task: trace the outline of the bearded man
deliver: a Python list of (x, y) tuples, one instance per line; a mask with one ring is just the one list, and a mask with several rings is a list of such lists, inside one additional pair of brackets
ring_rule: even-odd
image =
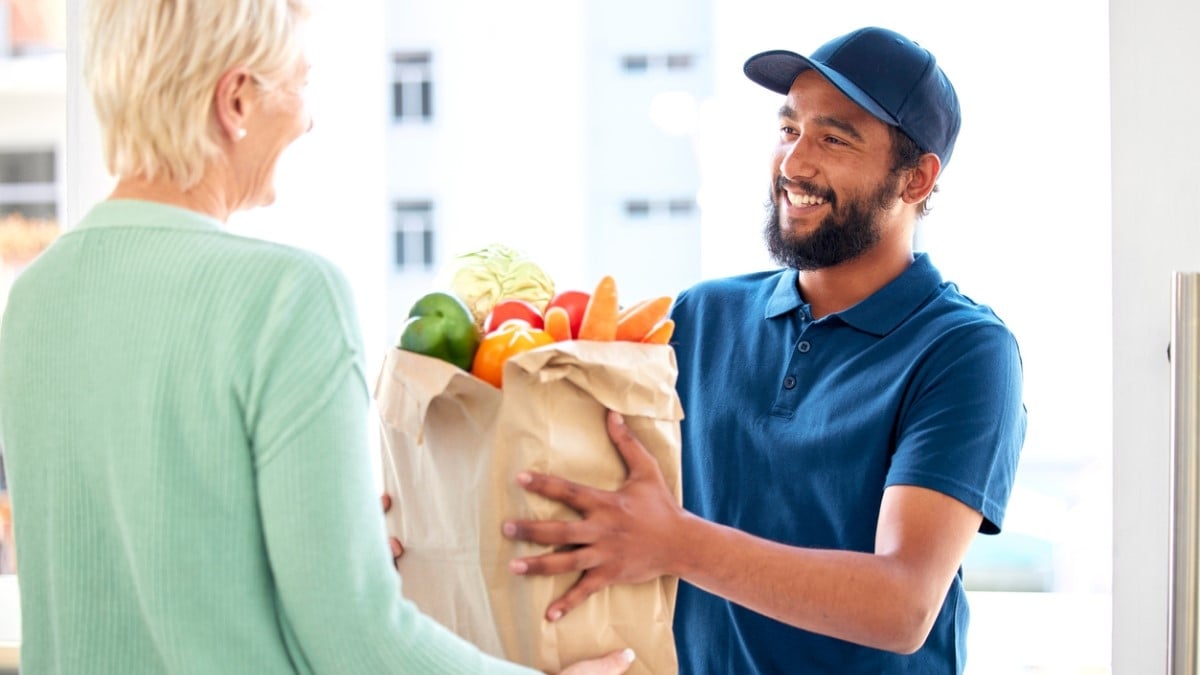
[(788, 51), (761, 52), (745, 62), (748, 78), (784, 96), (772, 164), (767, 246), (781, 269), (699, 283), (678, 296), (672, 312), (683, 408), (683, 505), (674, 504), (652, 459), (617, 415), (609, 413), (609, 430), (631, 473), (616, 493), (592, 489), (551, 476), (528, 473), (518, 479), (527, 489), (570, 505), (584, 517), (576, 522), (516, 521), (505, 524), (509, 537), (557, 546), (554, 552), (511, 562), (515, 574), (583, 573), (574, 587), (547, 608), (547, 618), (555, 621), (598, 588), (674, 574), (682, 580), (674, 617), (681, 672), (687, 675), (782, 673), (963, 673), (968, 613), (960, 566), (974, 535), (999, 533), (1025, 435), (1021, 358), (1014, 336), (993, 311), (960, 293), (913, 244), (915, 228), (952, 153), (960, 125), (960, 105), (950, 82), (927, 49), (888, 29), (864, 28), (834, 39), (807, 57)]

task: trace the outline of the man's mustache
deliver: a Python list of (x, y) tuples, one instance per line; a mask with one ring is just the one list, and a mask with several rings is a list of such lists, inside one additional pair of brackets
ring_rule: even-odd
[(822, 198), (828, 203), (832, 204), (836, 203), (836, 197), (834, 192), (830, 189), (824, 189), (809, 181), (789, 179), (779, 175), (775, 181), (776, 193), (790, 189), (796, 192), (802, 192)]

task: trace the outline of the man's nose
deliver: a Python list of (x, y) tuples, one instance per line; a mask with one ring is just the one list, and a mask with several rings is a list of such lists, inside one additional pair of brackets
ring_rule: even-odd
[(815, 175), (816, 169), (812, 159), (812, 150), (809, 139), (806, 135), (801, 134), (789, 145), (783, 146), (779, 169), (782, 175), (786, 178), (803, 177), (810, 178)]

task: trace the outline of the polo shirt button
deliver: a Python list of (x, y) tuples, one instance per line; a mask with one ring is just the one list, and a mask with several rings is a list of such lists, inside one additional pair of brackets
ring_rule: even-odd
[(796, 379), (792, 376), (786, 376), (783, 383), (784, 384), (784, 388), (789, 390), (794, 388), (796, 385)]
[(798, 345), (798, 351), (802, 353), (806, 353), (810, 351), (811, 347), (810, 343), (807, 341), (801, 341)]

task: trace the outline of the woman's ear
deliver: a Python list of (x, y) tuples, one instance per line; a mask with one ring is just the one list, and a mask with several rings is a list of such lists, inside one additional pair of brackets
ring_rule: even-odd
[(251, 78), (244, 70), (234, 69), (223, 74), (217, 83), (214, 99), (214, 107), (216, 120), (225, 138), (231, 142), (236, 142), (246, 135), (245, 125), (250, 91)]
[(932, 153), (926, 153), (919, 158), (917, 166), (908, 171), (908, 180), (903, 189), (901, 196), (908, 203), (919, 203), (929, 196), (936, 185), (937, 178), (940, 174), (941, 164), (939, 157)]

